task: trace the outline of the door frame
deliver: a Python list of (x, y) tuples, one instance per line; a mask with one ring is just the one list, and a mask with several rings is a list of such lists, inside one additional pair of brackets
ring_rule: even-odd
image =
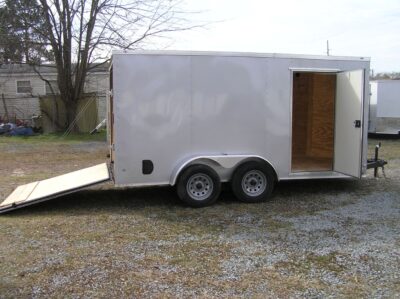
[(113, 68), (112, 64), (109, 70), (109, 88), (107, 92), (107, 134), (110, 157), (110, 159), (111, 165), (114, 161), (114, 146), (115, 139), (114, 128), (114, 106), (113, 81)]
[[(290, 101), (289, 105), (290, 113), (289, 140), (290, 138), (289, 159), (289, 176), (300, 176), (303, 178), (313, 178), (317, 174), (325, 174), (334, 172), (334, 170), (328, 171), (300, 171), (292, 172), (292, 142), (293, 134), (292, 130), (293, 122), (293, 79), (294, 73), (299, 72), (322, 73), (329, 73), (336, 74), (344, 71), (340, 69), (328, 68), (304, 68), (294, 67), (289, 69), (290, 73)], [(334, 162), (334, 156), (333, 158), (333, 164)], [(334, 142), (335, 145), (335, 139)]]
[[(360, 142), (361, 144), (359, 156), (360, 162), (360, 177), (362, 177), (363, 173), (364, 144), (365, 134), (364, 135), (366, 112), (365, 114), (366, 85), (367, 81), (366, 78), (368, 71), (364, 68), (360, 68), (348, 70), (333, 68), (315, 68), (293, 67), (289, 67), (290, 79), (290, 86), (289, 91), (290, 93), (289, 110), (290, 123), (289, 128), (289, 137), (290, 141), (289, 145), (289, 169), (288, 173), (290, 178), (300, 178), (305, 179), (310, 178), (331, 177), (333, 173), (341, 177), (353, 177), (348, 175), (343, 174), (332, 169), (332, 171), (317, 171), (295, 172), (292, 171), (292, 141), (293, 109), (293, 76), (295, 72), (303, 72), (326, 73), (336, 73), (348, 72), (358, 70), (363, 70), (363, 85), (361, 99), (361, 105), (360, 109), (361, 115)], [(334, 146), (335, 144), (335, 138), (334, 140)], [(333, 164), (334, 162), (334, 157), (333, 158)], [(317, 176), (320, 174), (322, 176)], [(336, 105), (336, 99), (335, 102)]]

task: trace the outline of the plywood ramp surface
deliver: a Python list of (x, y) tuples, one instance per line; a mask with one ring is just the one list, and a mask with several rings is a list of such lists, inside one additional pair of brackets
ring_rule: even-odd
[(27, 204), (54, 198), (64, 194), (80, 190), (85, 187), (104, 182), (110, 180), (110, 176), (107, 164), (103, 163), (98, 165), (79, 170), (55, 177), (44, 180), (31, 183), (17, 187), (0, 205), (0, 212), (3, 210), (9, 210), (13, 208), (16, 208), (20, 205), (29, 205)]

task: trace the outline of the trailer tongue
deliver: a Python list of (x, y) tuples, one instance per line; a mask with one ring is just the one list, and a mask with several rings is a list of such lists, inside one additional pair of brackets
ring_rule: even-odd
[(31, 183), (17, 187), (0, 205), (0, 213), (11, 211), (22, 207), (49, 200), (67, 194), (75, 192), (87, 187), (109, 181), (111, 177), (107, 163), (103, 163), (98, 165), (72, 172), (48, 179)]

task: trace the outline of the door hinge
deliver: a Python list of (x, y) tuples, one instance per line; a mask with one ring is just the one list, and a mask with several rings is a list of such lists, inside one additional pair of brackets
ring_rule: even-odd
[(355, 119), (354, 124), (356, 128), (360, 128), (361, 126), (361, 120), (356, 120)]

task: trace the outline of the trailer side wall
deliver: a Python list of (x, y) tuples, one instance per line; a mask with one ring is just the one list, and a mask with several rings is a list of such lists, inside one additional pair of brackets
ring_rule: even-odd
[[(115, 181), (117, 185), (147, 185), (168, 184), (173, 170), (187, 159), (197, 155), (251, 154), (262, 156), (273, 164), (281, 180), (290, 177), (291, 148), (292, 70), (305, 69), (342, 71), (364, 69), (365, 74), (369, 74), (369, 61), (262, 57), (211, 55), (176, 55), (116, 54), (113, 58), (115, 133)], [(142, 160), (152, 160), (155, 170), (147, 176), (142, 173)], [(366, 146), (363, 148), (363, 167), (366, 168)], [(364, 121), (363, 133), (368, 131), (368, 123)], [(364, 102), (368, 103), (368, 94), (366, 90)], [(368, 105), (364, 105), (364, 110), (368, 113)], [(366, 76), (366, 89), (368, 84), (368, 77)], [(368, 141), (364, 138), (364, 145)]]

